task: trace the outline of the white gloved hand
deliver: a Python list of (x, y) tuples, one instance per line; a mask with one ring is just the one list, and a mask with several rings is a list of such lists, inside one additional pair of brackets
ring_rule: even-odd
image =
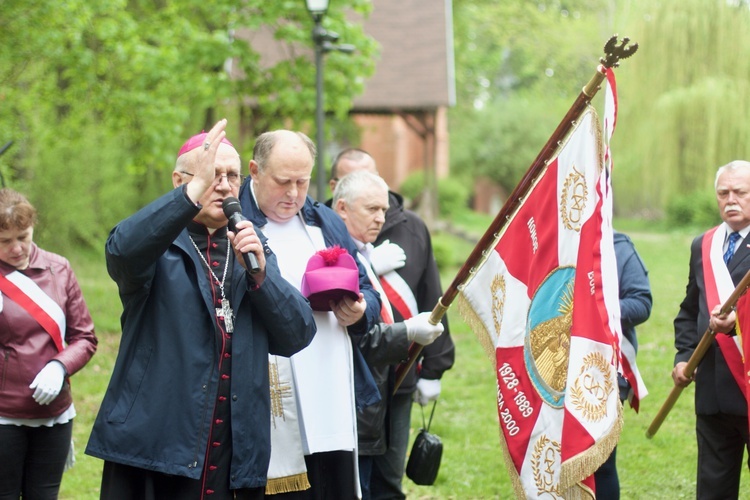
[(404, 251), (399, 245), (390, 242), (390, 240), (385, 240), (379, 245), (373, 248), (370, 254), (370, 262), (377, 275), (380, 276), (404, 266), (406, 261), (406, 255)]
[(440, 322), (436, 325), (430, 324), (429, 319), (432, 312), (423, 312), (404, 321), (407, 331), (407, 336), (408, 340), (424, 346), (432, 343), (435, 339), (441, 335), (444, 330), (444, 326)]
[(39, 405), (47, 405), (53, 401), (59, 394), (61, 390), (65, 376), (65, 367), (58, 361), (53, 360), (48, 363), (37, 375), (28, 388), (35, 389), (32, 397)]
[(434, 401), (439, 397), (441, 390), (441, 381), (438, 379), (418, 379), (416, 386), (416, 390), (413, 397), (414, 401), (423, 406), (427, 405), (430, 401)]

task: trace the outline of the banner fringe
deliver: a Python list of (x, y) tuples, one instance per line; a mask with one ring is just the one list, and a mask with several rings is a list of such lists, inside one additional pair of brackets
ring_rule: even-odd
[(301, 473), (294, 475), (277, 478), (269, 478), (266, 487), (265, 494), (270, 495), (282, 493), (287, 493), (306, 490), (311, 487), (306, 471)]
[(457, 297), (457, 306), (459, 312), (467, 324), (475, 334), (485, 353), (492, 362), (494, 367), (496, 367), (496, 352), (492, 337), (468, 300), (460, 292)]
[(621, 433), (623, 423), (622, 406), (618, 397), (617, 413), (617, 417), (611, 429), (607, 435), (597, 440), (594, 445), (586, 450), (585, 454), (580, 455), (572, 458), (563, 463), (560, 473), (559, 486), (561, 490), (566, 490), (572, 486), (593, 474), (607, 459), (611, 455), (612, 451), (617, 444)]

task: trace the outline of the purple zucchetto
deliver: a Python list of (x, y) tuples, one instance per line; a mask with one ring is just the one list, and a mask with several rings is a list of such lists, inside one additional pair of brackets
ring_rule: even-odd
[(309, 259), (301, 284), (301, 293), (309, 300), (311, 307), (314, 311), (331, 311), (329, 301), (337, 302), (347, 295), (357, 301), (360, 290), (359, 285), (359, 272), (356, 262), (346, 249), (335, 245), (319, 251)]
[[(203, 145), (208, 134), (204, 132), (202, 132), (193, 136), (186, 141), (180, 149), (177, 156), (178, 157)], [(229, 140), (225, 137), (221, 142), (232, 147), (234, 147)]]

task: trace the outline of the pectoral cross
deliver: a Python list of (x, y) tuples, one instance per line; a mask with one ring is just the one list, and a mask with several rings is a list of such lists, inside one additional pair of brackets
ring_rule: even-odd
[(222, 318), (224, 322), (226, 333), (233, 333), (233, 310), (232, 310), (228, 300), (226, 298), (222, 298), (221, 303), (221, 308), (216, 308), (217, 317)]

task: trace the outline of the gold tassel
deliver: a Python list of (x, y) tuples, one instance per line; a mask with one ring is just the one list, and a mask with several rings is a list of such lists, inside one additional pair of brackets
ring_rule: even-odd
[(268, 495), (298, 491), (302, 491), (311, 488), (306, 472), (302, 472), (302, 473), (294, 475), (277, 478), (270, 478), (267, 483), (265, 493)]

